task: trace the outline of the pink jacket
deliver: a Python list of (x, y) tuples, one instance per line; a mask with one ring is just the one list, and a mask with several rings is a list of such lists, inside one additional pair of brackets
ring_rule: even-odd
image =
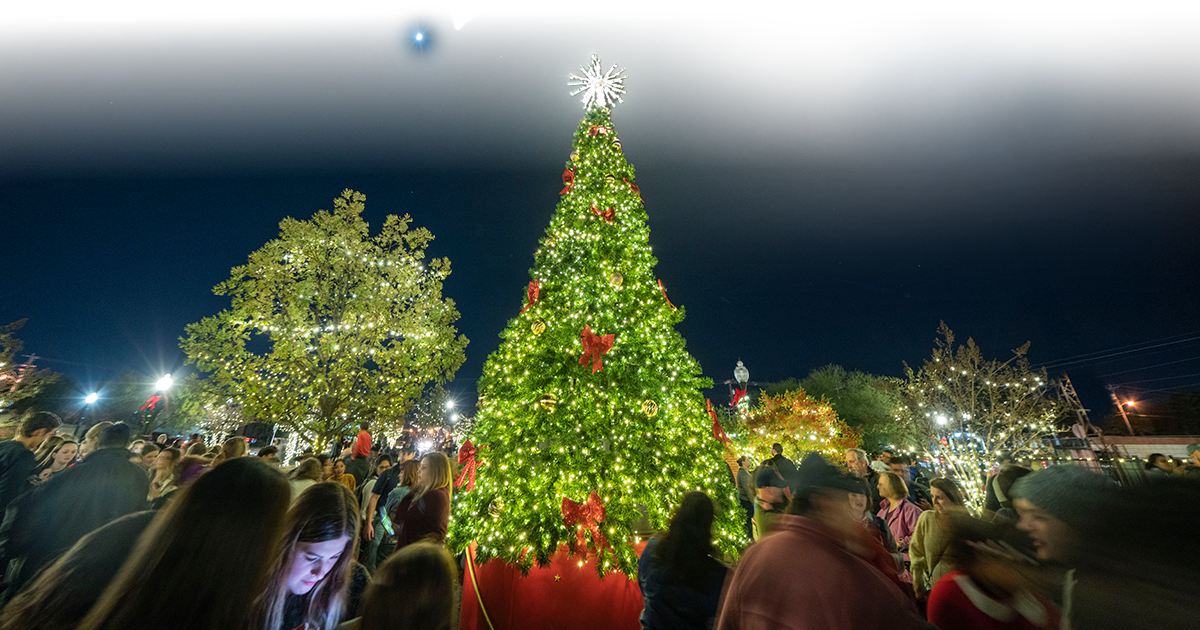
[(872, 628), (903, 630), (927, 627), (910, 601), (874, 567), (846, 550), (835, 532), (820, 522), (805, 517), (783, 514), (772, 519), (773, 532), (747, 549), (734, 573), (718, 618), (718, 630), (861, 630)]
[(888, 513), (889, 499), (881, 499), (881, 508), (877, 515), (886, 522), (896, 542), (898, 548), (902, 551), (905, 560), (909, 560), (908, 550), (916, 525), (922, 510), (914, 504), (906, 499), (902, 500), (893, 512)]

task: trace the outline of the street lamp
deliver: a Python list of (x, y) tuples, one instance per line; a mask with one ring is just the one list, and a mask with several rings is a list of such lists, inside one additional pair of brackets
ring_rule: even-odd
[(445, 410), (449, 410), (454, 408), (455, 404), (453, 400), (447, 400), (445, 403)]
[(164, 391), (170, 388), (173, 384), (173, 380), (170, 374), (166, 374), (156, 382), (156, 390)]
[(89, 405), (95, 403), (98, 399), (98, 394), (93, 392), (89, 394), (85, 397), (84, 402)]
[(745, 389), (749, 378), (749, 374), (748, 370), (740, 359), (734, 371), (734, 377), (741, 387), (741, 389)]

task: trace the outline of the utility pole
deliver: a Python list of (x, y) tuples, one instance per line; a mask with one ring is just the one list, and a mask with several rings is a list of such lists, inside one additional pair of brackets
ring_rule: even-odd
[(1121, 402), (1116, 394), (1113, 386), (1109, 385), (1107, 387), (1126, 425), (1130, 435), (1133, 437), (1134, 433), (1125, 410), (1125, 405)]

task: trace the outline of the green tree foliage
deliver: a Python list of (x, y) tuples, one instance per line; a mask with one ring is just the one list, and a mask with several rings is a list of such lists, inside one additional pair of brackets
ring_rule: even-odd
[[(655, 275), (645, 209), (606, 109), (591, 109), (578, 128), (560, 202), (535, 255), (531, 287), (520, 287), (525, 308), (505, 327), (502, 346), (487, 359), (479, 385), (481, 400), (471, 439), (478, 448), (478, 480), (474, 490), (457, 493), (450, 542), (459, 551), (476, 540), (479, 561), (501, 558), (524, 568), (543, 564), (565, 544), (578, 553), (598, 551), (597, 571), (636, 575), (637, 557), (632, 544), (634, 523), (645, 513), (652, 528), (663, 529), (684, 492), (703, 489), (719, 506), (713, 534), (717, 545), (732, 557), (744, 543), (741, 511), (700, 389), (711, 386), (674, 326), (685, 317), (668, 300)], [(594, 491), (598, 502), (583, 525), (567, 514), (572, 504), (586, 504)], [(580, 535), (585, 548), (576, 547)]]
[(28, 319), (22, 319), (0, 327), (0, 426), (16, 426), (28, 415), (39, 410), (25, 403), (38, 395), (41, 390), (56, 382), (60, 376), (47, 369), (39, 370), (34, 366), (23, 362), (19, 354), (24, 348), (24, 342), (15, 336), (16, 331), (24, 327)]
[(924, 436), (928, 454), (941, 474), (952, 478), (965, 490), (968, 503), (977, 510), (983, 506), (985, 474), (994, 466), (1001, 451), (1011, 451), (1016, 458), (1029, 458), (1050, 454), (1042, 439), (1055, 433), (1057, 421), (1064, 416), (1064, 409), (1056, 397), (1056, 387), (1047, 377), (1045, 369), (1031, 370), (1027, 357), (1029, 342), (1013, 351), (1013, 356), (1004, 361), (984, 359), (981, 349), (970, 339), (963, 345), (955, 346), (954, 334), (943, 321), (931, 358), (917, 371), (905, 365), (906, 379), (899, 392), (901, 418), (912, 423)]
[(307, 222), (286, 217), (280, 224), (280, 235), (250, 255), (247, 264), (234, 268), (229, 279), (213, 288), (216, 294), (230, 299), (232, 308), (188, 326), (180, 345), (198, 368), (249, 416), (293, 430), (306, 442), (324, 443), (355, 431), (354, 426), (362, 420), (394, 421), (402, 417), (429, 382), (449, 380), (464, 361), (467, 341), (452, 325), (460, 318), (453, 300), (442, 298), (442, 282), (450, 273), (450, 261), (444, 257), (425, 261), (425, 251), (434, 237), (426, 228), (411, 228), (411, 216), (388, 215), (380, 233), (372, 237), (362, 215), (366, 196), (346, 189), (334, 202), (334, 211), (320, 210)]
[(449, 414), (446, 408), (446, 404), (450, 399), (450, 395), (440, 383), (434, 383), (426, 388), (416, 403), (410, 415), (413, 426), (419, 429), (444, 428), (448, 426), (447, 421)]
[(890, 447), (908, 451), (924, 445), (915, 444), (909, 424), (896, 418), (897, 401), (894, 395), (900, 380), (857, 371), (849, 371), (841, 366), (832, 364), (812, 370), (803, 380), (790, 379), (768, 386), (767, 393), (773, 395), (789, 391), (802, 390), (811, 397), (822, 399), (830, 405), (841, 420), (862, 434), (862, 447), (873, 452)]

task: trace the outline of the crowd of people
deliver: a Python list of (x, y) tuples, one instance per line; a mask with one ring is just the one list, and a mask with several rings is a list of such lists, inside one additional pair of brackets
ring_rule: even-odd
[[(450, 519), (454, 466), (442, 450), (421, 455), (400, 443), (390, 450), (374, 445), (366, 424), (345, 448), (331, 453), (305, 452), (285, 462), (277, 444), (251, 451), (241, 436), (206, 445), (204, 437), (135, 439), (128, 424), (99, 423), (78, 440), (60, 433), (58, 417), (42, 412), (23, 421), (13, 439), (0, 443), (0, 559), (4, 568), (0, 630), (217, 629), (309, 630), (456, 629), (463, 566), (443, 548)], [(712, 543), (717, 506), (703, 491), (684, 493), (666, 530), (648, 538), (638, 564), (642, 629), (842, 629), (1041, 630), (1200, 627), (1200, 585), (1193, 565), (1200, 543), (1200, 444), (1190, 450), (1195, 464), (1183, 471), (1154, 459), (1146, 482), (1125, 487), (1085, 467), (1056, 466), (1034, 471), (1006, 456), (986, 482), (983, 509), (973, 513), (959, 486), (888, 450), (873, 458), (859, 448), (845, 451), (844, 470), (811, 453), (796, 464), (775, 444), (770, 458), (757, 464), (741, 457), (734, 477), (751, 543), (735, 564), (726, 561)]]
[(1200, 543), (1200, 444), (1188, 448), (1193, 462), (1185, 469), (1150, 474), (1145, 482), (1122, 487), (1098, 471), (1066, 464), (1032, 471), (1002, 453), (999, 469), (986, 479), (983, 509), (973, 513), (955, 481), (932, 476), (895, 452), (883, 451), (875, 459), (859, 448), (845, 451), (845, 473), (818, 454), (808, 454), (797, 467), (776, 443), (769, 458), (758, 465), (740, 457), (735, 477), (748, 535), (755, 540), (732, 567), (724, 565), (712, 543), (713, 502), (700, 491), (685, 495), (667, 531), (650, 540), (639, 562), (639, 583), (646, 603), (640, 619), (644, 630), (715, 627), (720, 630), (910, 628), (938, 628), (942, 630), (1067, 630), (1200, 627), (1200, 583), (1194, 565)]
[(39, 413), (22, 422), (14, 439), (0, 443), (0, 497), (5, 515), (0, 530), (0, 556), (5, 566), (0, 630), (99, 629), (391, 630), (408, 629), (448, 630), (456, 626), (458, 569), (444, 545), (449, 516), (451, 465), (445, 453), (435, 451), (417, 459), (411, 449), (379, 454), (364, 426), (352, 448), (336, 457), (306, 453), (285, 465), (274, 444), (249, 454), (245, 438), (233, 437), (209, 447), (198, 434), (185, 441), (133, 440), (129, 425), (102, 423), (91, 428), (80, 443), (56, 434), (61, 421), (51, 413)]

